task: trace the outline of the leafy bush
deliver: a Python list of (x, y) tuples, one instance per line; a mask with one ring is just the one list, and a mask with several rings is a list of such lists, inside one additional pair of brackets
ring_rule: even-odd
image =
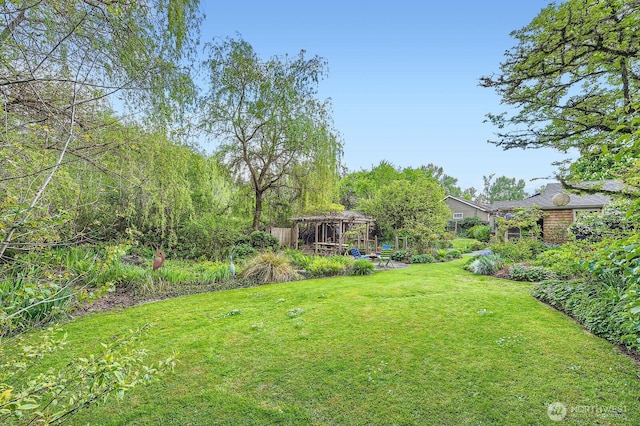
[(467, 233), (467, 236), (482, 242), (489, 242), (491, 234), (490, 227), (487, 225), (476, 225), (469, 229)]
[(594, 250), (595, 246), (585, 241), (569, 242), (561, 246), (551, 248), (539, 254), (531, 263), (536, 266), (544, 267), (554, 273), (558, 278), (569, 279), (583, 277), (589, 273), (589, 266), (595, 254)]
[(484, 275), (493, 275), (504, 266), (504, 259), (499, 255), (491, 255), (479, 256), (470, 263), (468, 269), (474, 273)]
[(509, 275), (512, 280), (521, 281), (535, 282), (539, 282), (545, 280), (556, 278), (554, 273), (542, 267), (538, 266), (533, 266), (521, 264), (513, 266), (509, 268)]
[(633, 208), (630, 200), (618, 200), (604, 207), (602, 213), (591, 213), (582, 215), (569, 227), (569, 231), (578, 238), (585, 239), (592, 241), (602, 241), (603, 238), (625, 236), (637, 229), (637, 223), (626, 213)]
[(486, 244), (474, 239), (464, 238), (457, 238), (452, 241), (453, 247), (459, 250), (464, 253), (468, 253), (473, 251), (480, 250), (486, 247)]
[(257, 284), (294, 281), (300, 279), (300, 275), (296, 272), (291, 264), (284, 254), (275, 252), (264, 252), (253, 258), (247, 268), (243, 273), (243, 277), (250, 279)]
[(352, 275), (368, 275), (373, 273), (375, 269), (375, 265), (368, 260), (364, 259), (355, 260), (352, 266)]
[(536, 285), (533, 290), (534, 297), (559, 308), (576, 319), (588, 330), (615, 343), (625, 344), (629, 346), (635, 345), (640, 334), (637, 330), (629, 330), (626, 322), (627, 314), (627, 303), (624, 298), (625, 290), (625, 285), (621, 277), (613, 274), (603, 274), (588, 280), (574, 280), (569, 282), (554, 280), (544, 281)]
[(545, 244), (539, 240), (532, 238), (521, 238), (515, 241), (501, 242), (493, 242), (490, 246), (493, 253), (501, 255), (504, 260), (509, 263), (517, 263), (530, 261), (534, 259), (548, 247)]
[(280, 244), (278, 238), (274, 236), (263, 231), (255, 231), (250, 234), (250, 242), (253, 247), (261, 250), (265, 250), (270, 249), (274, 251), (280, 249)]
[(420, 255), (415, 255), (411, 256), (410, 261), (410, 263), (414, 264), (427, 263), (434, 263), (436, 260), (432, 255), (428, 254), (418, 254)]
[(438, 249), (433, 252), (433, 257), (439, 261), (443, 261), (446, 260), (447, 254), (448, 251), (445, 249)]
[(469, 230), (474, 227), (477, 226), (487, 225), (487, 222), (483, 221), (480, 217), (467, 217), (462, 220), (458, 221), (455, 224), (451, 222), (449, 225), (449, 229), (455, 227), (457, 236), (464, 237), (469, 236)]
[(456, 249), (451, 249), (447, 251), (446, 256), (447, 259), (457, 259), (462, 257), (462, 254), (460, 250)]
[(409, 255), (409, 252), (405, 250), (396, 250), (392, 255), (392, 260), (403, 262), (406, 261)]
[(352, 261), (349, 257), (343, 256), (324, 257), (320, 256), (313, 259), (307, 269), (310, 275), (315, 277), (332, 276), (344, 274), (347, 268), (351, 263)]
[(239, 260), (244, 259), (249, 256), (254, 254), (257, 251), (254, 247), (247, 243), (241, 243), (232, 247), (229, 254), (235, 259)]
[(312, 257), (307, 255), (302, 252), (297, 250), (288, 249), (285, 250), (285, 254), (288, 258), (292, 264), (300, 269), (307, 269), (312, 261)]
[(100, 400), (106, 400), (111, 397), (122, 399), (125, 393), (141, 382), (150, 382), (153, 375), (171, 371), (176, 363), (171, 357), (153, 364), (144, 365), (143, 361), (147, 354), (145, 350), (134, 345), (140, 334), (151, 325), (148, 324), (135, 332), (131, 336), (115, 337), (110, 341), (102, 344), (103, 348), (100, 353), (71, 360), (59, 369), (49, 369), (42, 372), (38, 364), (44, 357), (60, 350), (65, 343), (66, 336), (60, 336), (61, 330), (47, 329), (40, 332), (38, 342), (28, 344), (19, 337), (7, 342), (0, 343), (0, 423), (5, 424), (62, 424), (76, 412), (93, 404)]

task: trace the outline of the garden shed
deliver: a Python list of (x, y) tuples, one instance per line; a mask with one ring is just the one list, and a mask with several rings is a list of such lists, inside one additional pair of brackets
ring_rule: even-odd
[(359, 212), (353, 211), (341, 211), (321, 215), (303, 216), (292, 218), (293, 225), (292, 230), (293, 241), (292, 246), (297, 249), (325, 255), (344, 254), (351, 247), (356, 247), (366, 251), (375, 251), (377, 240), (371, 236), (374, 230), (375, 220)]

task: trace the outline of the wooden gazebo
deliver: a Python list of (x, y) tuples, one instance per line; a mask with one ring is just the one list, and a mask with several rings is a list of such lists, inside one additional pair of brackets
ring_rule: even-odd
[(371, 237), (375, 220), (359, 212), (351, 211), (342, 211), (322, 215), (310, 216), (304, 216), (292, 218), (293, 226), (292, 230), (293, 246), (298, 249), (311, 251), (315, 254), (331, 255), (336, 254), (344, 254), (352, 246), (367, 251), (375, 251), (376, 245), (376, 239)]

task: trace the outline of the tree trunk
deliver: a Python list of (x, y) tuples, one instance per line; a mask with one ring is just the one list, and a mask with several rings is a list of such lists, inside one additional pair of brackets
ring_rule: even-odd
[(255, 207), (252, 228), (256, 232), (259, 228), (262, 211), (263, 205), (263, 192), (256, 189), (255, 194)]

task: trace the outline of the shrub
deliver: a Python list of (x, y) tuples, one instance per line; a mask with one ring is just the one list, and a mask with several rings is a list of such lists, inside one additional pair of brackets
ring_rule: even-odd
[(533, 290), (534, 297), (559, 308), (576, 319), (588, 330), (615, 343), (621, 343), (631, 346), (635, 345), (640, 334), (637, 330), (629, 330), (626, 324), (627, 311), (624, 297), (625, 285), (622, 277), (609, 273), (596, 276), (588, 280), (574, 280), (569, 282), (554, 280), (543, 281), (535, 286)]
[(368, 260), (364, 259), (358, 259), (353, 262), (352, 269), (352, 275), (368, 275), (373, 273), (375, 269), (375, 265)]
[(307, 269), (312, 261), (312, 257), (307, 255), (302, 252), (297, 250), (287, 249), (285, 253), (288, 258), (293, 265), (301, 269)]
[(488, 223), (477, 217), (468, 217), (461, 220), (456, 223), (450, 222), (449, 227), (450, 229), (455, 227), (457, 236), (464, 237), (469, 235), (469, 230), (476, 226), (482, 225), (486, 225)]
[(485, 256), (479, 256), (475, 259), (469, 264), (469, 270), (476, 274), (487, 275), (493, 275), (504, 266), (504, 259), (499, 255), (487, 255)]
[(411, 256), (410, 261), (410, 263), (414, 264), (425, 263), (433, 263), (436, 261), (434, 257), (432, 255), (428, 254), (418, 254), (420, 255), (415, 255)]
[(233, 258), (238, 260), (243, 259), (250, 255), (254, 254), (257, 250), (249, 244), (245, 243), (241, 243), (232, 247), (230, 250), (230, 254)]
[(490, 227), (487, 225), (476, 225), (469, 229), (467, 233), (467, 236), (482, 242), (489, 242), (490, 236), (491, 235), (490, 231)]
[(403, 262), (406, 261), (409, 255), (409, 252), (405, 250), (396, 250), (392, 255), (392, 260)]
[(501, 242), (493, 242), (490, 246), (493, 253), (501, 255), (506, 262), (511, 263), (517, 263), (530, 261), (536, 258), (537, 255), (547, 249), (546, 245), (537, 239), (529, 238), (521, 238), (515, 241)]
[(313, 259), (307, 269), (310, 275), (315, 277), (332, 276), (344, 274), (348, 266), (352, 260), (345, 256), (335, 256), (327, 258), (319, 256)]
[(464, 253), (472, 252), (473, 251), (480, 250), (486, 247), (486, 245), (479, 241), (474, 239), (463, 238), (459, 238), (452, 241), (453, 247), (459, 250)]
[(263, 231), (255, 231), (250, 234), (250, 242), (253, 247), (261, 250), (265, 250), (269, 249), (273, 250), (277, 250), (280, 248), (280, 244), (278, 238), (274, 236)]
[(594, 255), (593, 245), (585, 241), (577, 241), (549, 249), (539, 254), (531, 263), (536, 266), (541, 266), (552, 272), (559, 278), (569, 279), (582, 277), (587, 275), (589, 271), (589, 265)]
[(535, 282), (539, 282), (545, 280), (556, 278), (554, 273), (542, 267), (538, 266), (532, 266), (520, 264), (519, 265), (515, 265), (509, 268), (509, 275), (512, 280), (521, 281)]
[(251, 260), (250, 264), (244, 272), (243, 277), (253, 280), (256, 284), (263, 284), (277, 282), (286, 282), (300, 279), (300, 275), (296, 272), (290, 262), (282, 253), (270, 252), (266, 252), (260, 254)]
[(446, 258), (447, 254), (447, 250), (445, 249), (439, 249), (434, 251), (433, 257), (439, 261), (444, 261)]
[(460, 250), (456, 249), (451, 249), (447, 251), (446, 256), (447, 259), (457, 259), (462, 257), (462, 254)]

